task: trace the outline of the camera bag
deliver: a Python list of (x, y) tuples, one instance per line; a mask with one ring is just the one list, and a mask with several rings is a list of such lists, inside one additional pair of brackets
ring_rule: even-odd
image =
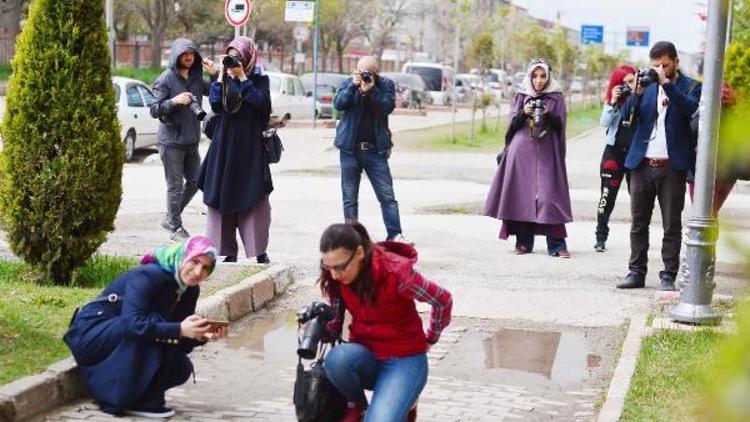
[(324, 353), (307, 368), (302, 363), (301, 357), (298, 361), (296, 379), (294, 385), (294, 393), (293, 400), (298, 422), (325, 422), (336, 421), (342, 418), (346, 410), (346, 399), (330, 382), (327, 378), (323, 367)]

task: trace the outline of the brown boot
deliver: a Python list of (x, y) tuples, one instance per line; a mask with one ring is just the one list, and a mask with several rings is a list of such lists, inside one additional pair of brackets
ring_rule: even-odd
[(413, 407), (412, 407), (407, 415), (407, 422), (415, 422), (417, 418), (417, 406), (415, 403)]

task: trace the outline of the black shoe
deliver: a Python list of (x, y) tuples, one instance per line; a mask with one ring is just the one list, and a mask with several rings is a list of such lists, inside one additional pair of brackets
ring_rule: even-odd
[(606, 249), (605, 242), (603, 241), (597, 241), (595, 245), (594, 246), (595, 251), (598, 252), (604, 252)]
[(256, 259), (257, 263), (260, 264), (270, 264), (271, 261), (266, 253), (264, 253), (262, 254), (257, 256)]
[(161, 221), (160, 226), (171, 233), (172, 233), (178, 228), (166, 220), (166, 217)]
[(237, 256), (233, 256), (229, 255), (231, 256), (226, 256), (223, 262), (237, 262)]
[(173, 241), (180, 241), (187, 240), (190, 236), (188, 232), (183, 228), (185, 227), (179, 227), (173, 231), (170, 237)]
[(633, 271), (630, 271), (627, 275), (622, 283), (615, 285), (619, 289), (624, 289), (641, 288), (645, 287), (645, 275), (643, 275)]
[(672, 274), (665, 272), (660, 272), (660, 291), (676, 291), (675, 284), (675, 278)]

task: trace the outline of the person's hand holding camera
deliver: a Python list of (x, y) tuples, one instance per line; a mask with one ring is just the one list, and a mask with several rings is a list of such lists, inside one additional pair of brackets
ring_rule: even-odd
[(195, 314), (184, 319), (180, 324), (180, 336), (194, 339), (205, 338), (210, 326), (206, 324), (207, 319)]
[(361, 81), (360, 88), (363, 93), (368, 93), (373, 88), (375, 84), (375, 80), (374, 75), (370, 72), (361, 72), (360, 75)]
[(658, 76), (658, 81), (659, 85), (662, 85), (669, 81), (665, 73), (663, 65), (661, 65), (657, 67), (652, 67), (655, 71)]
[(611, 98), (610, 105), (612, 105), (616, 104), (622, 93), (621, 85), (617, 85), (612, 89), (611, 94)]
[(529, 116), (531, 116), (533, 113), (533, 109), (534, 109), (532, 101), (527, 101), (524, 106), (524, 113)]
[(361, 75), (359, 71), (355, 71), (352, 75), (352, 84), (356, 87), (360, 87), (362, 83)]
[(186, 106), (190, 104), (193, 101), (192, 96), (190, 92), (184, 92), (177, 95), (171, 99), (172, 102), (176, 104)]

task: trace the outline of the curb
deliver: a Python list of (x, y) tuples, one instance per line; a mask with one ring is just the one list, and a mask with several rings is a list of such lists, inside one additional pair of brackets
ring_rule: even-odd
[[(49, 366), (44, 372), (19, 379), (0, 388), (0, 422), (14, 422), (26, 420), (34, 416), (86, 396), (87, 391), (74, 360), (72, 356)], [(246, 278), (237, 284), (218, 291), (212, 295), (198, 301), (195, 312), (211, 319), (235, 321), (252, 312), (259, 310), (270, 301), (285, 291), (294, 279), (292, 268), (284, 265), (275, 265), (263, 271)]]
[(644, 315), (636, 315), (631, 319), (628, 331), (625, 339), (620, 357), (616, 367), (610, 384), (605, 402), (601, 409), (597, 418), (597, 422), (602, 422), (619, 421), (621, 415), (624, 407), (626, 397), (635, 369), (637, 360), (641, 346), (641, 342), (646, 332), (646, 325), (647, 317)]

